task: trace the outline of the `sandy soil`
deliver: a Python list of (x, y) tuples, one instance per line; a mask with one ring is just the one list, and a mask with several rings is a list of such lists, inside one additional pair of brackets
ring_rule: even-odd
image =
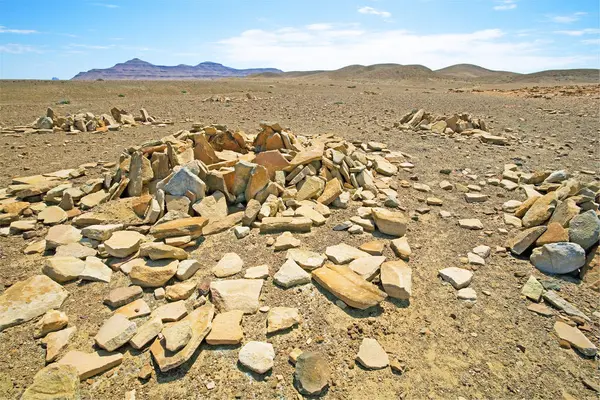
[[(449, 88), (384, 82), (363, 83), (336, 81), (253, 79), (206, 82), (0, 82), (0, 126), (31, 123), (51, 106), (60, 113), (83, 111), (107, 113), (113, 105), (135, 112), (143, 106), (154, 116), (172, 119), (176, 124), (165, 128), (136, 127), (101, 135), (86, 133), (76, 135), (56, 134), (2, 137), (0, 188), (9, 184), (12, 177), (70, 168), (92, 161), (115, 161), (123, 148), (190, 127), (192, 122), (220, 123), (254, 133), (260, 120), (277, 120), (299, 134), (334, 133), (353, 140), (375, 140), (414, 156), (414, 172), (400, 172), (397, 178), (427, 183), (445, 204), (411, 222), (407, 236), (412, 248), (413, 292), (410, 305), (385, 300), (380, 307), (361, 312), (336, 307), (332, 296), (312, 285), (284, 290), (273, 285), (270, 277), (261, 295), (261, 305), (298, 307), (304, 321), (298, 328), (266, 338), (264, 313), (244, 317), (245, 340), (269, 340), (277, 350), (273, 371), (259, 378), (237, 365), (238, 348), (205, 345), (187, 364), (166, 374), (155, 370), (149, 382), (138, 381), (137, 371), (151, 359), (148, 349), (138, 352), (127, 346), (121, 349), (126, 358), (119, 368), (81, 383), (85, 399), (118, 399), (134, 388), (138, 399), (230, 399), (296, 398), (292, 367), (286, 356), (295, 347), (323, 352), (330, 362), (334, 379), (325, 398), (338, 399), (532, 399), (562, 399), (564, 391), (579, 399), (596, 399), (598, 395), (583, 384), (584, 379), (599, 384), (598, 362), (561, 347), (551, 331), (556, 317), (545, 318), (527, 310), (528, 301), (519, 292), (530, 274), (560, 284), (562, 296), (590, 315), (599, 309), (598, 296), (585, 280), (544, 276), (526, 261), (493, 253), (484, 267), (477, 268), (472, 286), (479, 296), (474, 306), (457, 300), (453, 288), (443, 284), (436, 274), (440, 268), (461, 265), (459, 258), (478, 245), (501, 246), (507, 238), (497, 230), (503, 227), (501, 204), (510, 198), (523, 199), (525, 195), (486, 185), (484, 191), (491, 199), (483, 204), (466, 204), (461, 193), (442, 191), (437, 184), (444, 179), (465, 184), (474, 182), (458, 171), (468, 169), (482, 180), (487, 173), (501, 174), (505, 163), (520, 163), (525, 170), (542, 169), (599, 170), (599, 102), (596, 96), (537, 98), (464, 92), (448, 92)], [(467, 112), (486, 120), (492, 132), (501, 133), (508, 128), (523, 144), (506, 147), (398, 131), (393, 124), (414, 107), (437, 113)], [(44, 363), (44, 350), (33, 337), (33, 322), (0, 332), (0, 398), (18, 398)], [(62, 307), (78, 330), (68, 349), (91, 351), (94, 335), (111, 312), (101, 301), (110, 288), (100, 283), (64, 285), (71, 295)], [(268, 263), (273, 274), (284, 261), (284, 255), (266, 247), (267, 236), (253, 232), (249, 237), (237, 241), (231, 231), (210, 237), (191, 254), (205, 265), (196, 276), (210, 276), (210, 270), (225, 252), (238, 252), (248, 267)], [(26, 242), (20, 237), (0, 238), (0, 278), (4, 287), (41, 271), (43, 257), (22, 255)], [(356, 246), (373, 239), (371, 233), (356, 236), (332, 231), (332, 227), (356, 214), (357, 202), (347, 210), (333, 212), (326, 225), (300, 236), (305, 248), (320, 251), (341, 241)], [(368, 372), (354, 362), (362, 337), (375, 337), (390, 355), (407, 365), (406, 372), (398, 376), (389, 369)], [(424, 195), (412, 189), (400, 189), (398, 198), (409, 214), (423, 205)], [(458, 227), (457, 218), (479, 217), (486, 231), (467, 231)], [(201, 101), (215, 93), (234, 99), (227, 103)], [(596, 318), (588, 335), (597, 345), (600, 329)], [(128, 278), (115, 273), (110, 287), (125, 285)], [(153, 308), (159, 303), (148, 290), (143, 297)], [(450, 211), (456, 218), (441, 219), (439, 209)], [(456, 170), (449, 177), (440, 173), (441, 168)], [(216, 384), (212, 391), (205, 387), (210, 381)], [(245, 100), (246, 92), (259, 99)], [(68, 98), (70, 105), (54, 104)], [(590, 275), (598, 276), (598, 266)]]

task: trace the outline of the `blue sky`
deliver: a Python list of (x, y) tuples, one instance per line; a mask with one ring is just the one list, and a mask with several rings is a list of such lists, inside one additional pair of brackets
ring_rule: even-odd
[(352, 64), (366, 65), (380, 63), (419, 64), (435, 69), (458, 63), (474, 63), (488, 68), (525, 72), (564, 68), (600, 68), (600, 20), (598, 0), (310, 0), (295, 1), (225, 0), (218, 1), (196, 0), (98, 0), (58, 1), (36, 0), (0, 0), (0, 78), (69, 79), (79, 72), (95, 68), (106, 68), (135, 57), (160, 65), (197, 64), (203, 61), (213, 61), (237, 68), (260, 67), (275, 67), (285, 70), (335, 69)]

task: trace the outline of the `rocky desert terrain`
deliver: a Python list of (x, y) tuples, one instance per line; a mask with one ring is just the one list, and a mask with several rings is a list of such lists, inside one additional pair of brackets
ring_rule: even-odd
[(0, 398), (167, 399), (283, 399), (306, 398), (357, 399), (598, 399), (600, 388), (597, 348), (600, 338), (600, 276), (598, 262), (600, 167), (600, 88), (588, 78), (496, 81), (445, 79), (382, 79), (369, 73), (260, 77), (211, 81), (0, 81), (0, 137), (3, 145), (0, 182)]

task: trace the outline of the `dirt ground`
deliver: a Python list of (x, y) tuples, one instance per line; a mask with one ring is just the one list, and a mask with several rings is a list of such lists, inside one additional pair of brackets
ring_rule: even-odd
[[(121, 350), (126, 357), (120, 367), (81, 383), (85, 399), (121, 399), (134, 388), (138, 399), (292, 399), (298, 396), (293, 384), (293, 365), (288, 362), (288, 354), (294, 347), (326, 354), (334, 376), (325, 399), (563, 399), (566, 392), (577, 399), (597, 399), (599, 395), (584, 384), (584, 380), (600, 385), (599, 362), (562, 347), (551, 331), (557, 316), (546, 318), (526, 310), (529, 303), (519, 292), (530, 275), (560, 284), (560, 294), (590, 316), (600, 309), (598, 294), (588, 286), (591, 281), (543, 275), (527, 262), (493, 252), (508, 238), (497, 230), (505, 227), (511, 236), (516, 230), (503, 224), (501, 204), (510, 199), (524, 200), (523, 192), (508, 192), (499, 187), (485, 186), (483, 190), (491, 199), (481, 204), (466, 204), (461, 193), (439, 189), (441, 179), (467, 184), (485, 180), (487, 174), (501, 175), (505, 163), (518, 163), (523, 170), (565, 169), (587, 181), (599, 177), (600, 128), (598, 96), (561, 96), (537, 98), (465, 91), (448, 91), (459, 86), (383, 82), (321, 81), (306, 79), (248, 79), (211, 82), (0, 82), (0, 126), (30, 124), (50, 106), (61, 114), (83, 111), (106, 114), (113, 105), (135, 113), (142, 106), (152, 115), (173, 120), (174, 126), (158, 127), (141, 126), (103, 134), (1, 136), (0, 188), (9, 184), (12, 177), (49, 172), (95, 161), (116, 161), (121, 149), (191, 127), (191, 123), (223, 123), (250, 133), (257, 133), (259, 120), (276, 120), (298, 134), (334, 133), (352, 140), (385, 142), (389, 148), (411, 154), (414, 171), (398, 173), (397, 180), (415, 180), (430, 185), (443, 204), (409, 223), (408, 240), (412, 248), (413, 290), (410, 304), (386, 300), (379, 306), (362, 312), (339, 308), (331, 295), (311, 284), (285, 290), (266, 280), (260, 305), (298, 307), (303, 321), (296, 329), (266, 337), (264, 313), (243, 317), (244, 339), (272, 342), (276, 352), (274, 370), (263, 376), (255, 376), (237, 364), (239, 347), (201, 345), (200, 351), (186, 364), (165, 374), (155, 369), (149, 381), (139, 381), (138, 370), (152, 358), (148, 350), (137, 351), (126, 345)], [(521, 144), (504, 147), (422, 133), (403, 132), (393, 127), (401, 116), (415, 107), (435, 113), (467, 112), (486, 121), (492, 132), (518, 137)], [(0, 398), (18, 398), (44, 364), (44, 350), (34, 338), (32, 321), (0, 332)], [(125, 285), (129, 278), (117, 272), (110, 283), (65, 284), (70, 296), (62, 307), (78, 330), (67, 349), (92, 351), (94, 335), (111, 312), (101, 301), (111, 288)], [(226, 251), (239, 253), (247, 267), (268, 263), (272, 274), (284, 263), (285, 252), (275, 253), (266, 246), (267, 236), (253, 230), (250, 236), (238, 241), (232, 231), (210, 236), (190, 255), (204, 263), (197, 277), (210, 277), (210, 270)], [(457, 300), (453, 287), (443, 284), (436, 274), (439, 269), (461, 265), (459, 258), (481, 243), (493, 247), (486, 265), (477, 269), (471, 286), (479, 295), (474, 305)], [(43, 257), (22, 255), (26, 241), (18, 237), (0, 238), (0, 278), (4, 288), (41, 271)], [(342, 242), (357, 246), (372, 239), (372, 234), (352, 235), (331, 228), (355, 214), (359, 204), (353, 202), (348, 210), (334, 210), (327, 224), (299, 237), (305, 248), (321, 252), (328, 246)], [(392, 357), (406, 365), (406, 372), (397, 375), (388, 368), (369, 372), (356, 364), (355, 357), (363, 337), (375, 337)], [(398, 198), (408, 214), (423, 206), (425, 195), (411, 188), (400, 188)], [(458, 218), (480, 218), (485, 231), (468, 231), (458, 227)], [(599, 321), (593, 317), (592, 331), (585, 334), (597, 345), (600, 334)], [(214, 94), (231, 97), (230, 103), (201, 101)], [(143, 297), (153, 309), (159, 303), (148, 289)], [(439, 210), (451, 211), (453, 218), (441, 219)], [(580, 170), (596, 170), (596, 176), (578, 175)], [(466, 169), (479, 178), (473, 181), (460, 172)], [(454, 170), (450, 176), (439, 173), (443, 169)], [(60, 100), (70, 100), (70, 105), (56, 105)], [(388, 247), (384, 255), (395, 258)], [(208, 382), (214, 382), (215, 389), (207, 389)], [(258, 99), (246, 99), (246, 92)]]

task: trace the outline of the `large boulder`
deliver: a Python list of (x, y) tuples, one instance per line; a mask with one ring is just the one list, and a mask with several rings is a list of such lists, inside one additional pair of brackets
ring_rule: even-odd
[(585, 251), (598, 243), (600, 236), (600, 221), (595, 211), (589, 210), (575, 217), (570, 221), (569, 230), (569, 241), (579, 244)]
[(534, 266), (543, 272), (554, 274), (565, 274), (581, 268), (585, 264), (586, 258), (584, 249), (579, 245), (575, 243), (563, 242), (547, 244), (541, 247), (534, 249), (531, 255), (530, 260)]

